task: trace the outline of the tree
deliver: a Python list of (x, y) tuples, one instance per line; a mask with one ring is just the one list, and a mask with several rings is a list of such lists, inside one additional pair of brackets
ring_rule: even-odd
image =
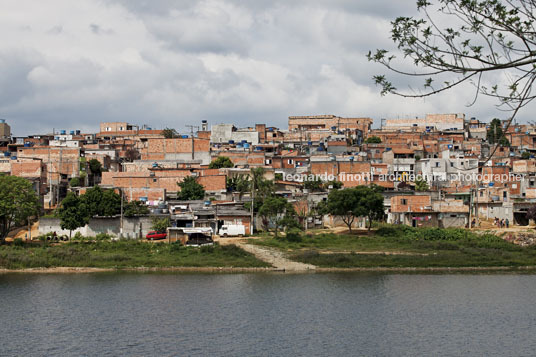
[(26, 179), (15, 176), (8, 176), (2, 175), (0, 178), (0, 243), (4, 243), (6, 237), (13, 227), (18, 224), (26, 223), (28, 218), (38, 213), (39, 204), (38, 203), (39, 199), (30, 182)]
[(230, 158), (225, 156), (219, 156), (219, 157), (212, 161), (209, 165), (209, 169), (232, 168), (234, 167), (234, 165)]
[(370, 230), (373, 221), (382, 218), (384, 214), (383, 196), (379, 193), (380, 187), (356, 186), (358, 187), (330, 191), (326, 205), (325, 210), (332, 215), (339, 216), (348, 227), (351, 234), (353, 221), (358, 217), (367, 217), (369, 221), (368, 229)]
[(511, 146), (504, 134), (501, 121), (497, 118), (494, 118), (491, 122), (487, 132), (486, 138), (489, 144), (498, 144), (502, 146)]
[(325, 184), (325, 188), (328, 189), (331, 185), (331, 188), (335, 190), (340, 189), (343, 187), (343, 183), (339, 181), (333, 180), (335, 181), (330, 181)]
[(139, 201), (131, 201), (126, 204), (124, 208), (124, 213), (123, 213), (125, 217), (133, 217), (137, 216), (146, 215), (150, 213), (149, 209), (146, 205)]
[(333, 190), (329, 193), (327, 202), (324, 208), (326, 212), (334, 216), (339, 216), (348, 227), (351, 234), (352, 231), (352, 225), (355, 220), (360, 214), (356, 192), (355, 188), (347, 188), (340, 190)]
[(233, 176), (227, 179), (226, 182), (227, 189), (231, 192), (239, 192), (239, 196), (238, 198), (240, 202), (242, 198), (246, 192), (250, 191), (251, 183), (249, 176), (242, 174), (238, 174), (240, 175)]
[(59, 210), (60, 222), (62, 229), (68, 229), (70, 233), (69, 236), (72, 237), (72, 231), (80, 227), (84, 227), (89, 221), (90, 217), (86, 204), (75, 194), (73, 192), (69, 192), (62, 202)]
[(529, 159), (531, 155), (530, 152), (525, 151), (525, 153), (524, 151), (521, 155), (521, 158), (525, 160)]
[(169, 218), (159, 218), (155, 217), (152, 221), (152, 229), (158, 232), (162, 232), (166, 231), (170, 224), (170, 222)]
[(527, 210), (526, 217), (529, 221), (530, 220), (536, 221), (536, 205), (533, 205)]
[(429, 186), (426, 180), (424, 180), (421, 178), (417, 178), (415, 181), (415, 190), (418, 191), (427, 191), (429, 190)]
[(382, 142), (381, 138), (377, 136), (370, 136), (372, 137), (368, 137), (365, 141), (366, 144), (378, 144)]
[(259, 210), (259, 213), (263, 218), (266, 222), (272, 221), (275, 226), (275, 237), (278, 237), (279, 228), (292, 225), (291, 219), (294, 218), (294, 222), (296, 214), (293, 207), (285, 198), (281, 197), (269, 197), (264, 200), (262, 205)]
[(96, 159), (91, 159), (89, 162), (89, 166), (90, 170), (93, 175), (100, 175), (102, 171), (102, 164)]
[(360, 211), (360, 215), (368, 218), (368, 230), (370, 231), (372, 224), (373, 220), (380, 220), (384, 218), (385, 213), (384, 204), (384, 200), (383, 195), (379, 192), (384, 191), (382, 187), (375, 185), (369, 186), (358, 186), (355, 188), (357, 191), (358, 203), (361, 209)]
[[(392, 24), (391, 37), (403, 56), (403, 61), (409, 62), (414, 69), (404, 69), (404, 63), (396, 63), (398, 58), (384, 49), (369, 52), (368, 59), (381, 64), (397, 74), (423, 79), (421, 91), (408, 93), (399, 91), (384, 75), (377, 75), (373, 77), (376, 84), (381, 86), (381, 95), (390, 93), (405, 97), (424, 97), (439, 93), (464, 83), (471, 83), (475, 89), (474, 96), (469, 105), (475, 104), (479, 95), (491, 96), (496, 99), (499, 109), (511, 111), (505, 129), (509, 127), (513, 119), (521, 109), (536, 97), (530, 90), (536, 78), (536, 50), (535, 23), (536, 5), (533, 0), (439, 0), (433, 1), (417, 0), (417, 8), (422, 16), (415, 17), (398, 17)], [(498, 146), (497, 144), (488, 159), (492, 157)], [(445, 28), (442, 24), (449, 24)]]
[(121, 210), (121, 197), (112, 190), (103, 190), (98, 185), (87, 190), (85, 194), (81, 195), (80, 199), (85, 204), (88, 211), (89, 217), (99, 216), (102, 217), (108, 217), (120, 214)]
[(311, 192), (320, 191), (323, 189), (323, 183), (321, 179), (314, 175), (310, 175), (312, 176), (310, 180), (306, 179), (303, 184), (303, 188), (310, 190)]
[(162, 130), (161, 134), (167, 139), (177, 138), (179, 135), (175, 129), (169, 128), (166, 127), (166, 128)]
[(132, 162), (141, 158), (139, 151), (134, 148), (130, 148), (132, 149), (128, 149), (125, 153), (125, 159), (130, 162)]
[(75, 177), (70, 180), (69, 185), (72, 187), (81, 187), (80, 180), (78, 177)]
[(204, 199), (205, 193), (204, 187), (198, 183), (195, 177), (191, 176), (186, 176), (181, 183), (177, 183), (181, 190), (177, 194), (179, 200), (200, 200)]

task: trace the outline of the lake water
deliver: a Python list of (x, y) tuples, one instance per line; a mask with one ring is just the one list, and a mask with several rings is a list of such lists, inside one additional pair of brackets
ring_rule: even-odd
[(183, 356), (349, 356), (353, 355), (382, 356), (489, 355), (536, 356), (536, 275), (521, 274), (437, 275), (359, 274), (354, 273), (326, 274), (211, 274), (100, 273), (63, 275), (18, 274), (0, 275), (0, 355), (39, 356), (65, 355), (118, 356), (178, 355)]

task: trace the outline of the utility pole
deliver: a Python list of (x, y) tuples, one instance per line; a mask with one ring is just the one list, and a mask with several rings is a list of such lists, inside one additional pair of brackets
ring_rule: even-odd
[(190, 125), (186, 125), (186, 127), (190, 128), (191, 138), (191, 159), (194, 160), (195, 153), (194, 150), (194, 128), (198, 130), (199, 130), (199, 126)]

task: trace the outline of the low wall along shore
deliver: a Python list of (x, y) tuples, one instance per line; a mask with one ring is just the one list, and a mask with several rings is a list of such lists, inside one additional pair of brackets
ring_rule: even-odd
[[(110, 234), (116, 236), (120, 235), (121, 222), (120, 217), (114, 217), (112, 218), (92, 218), (89, 223), (89, 224), (72, 232), (73, 236), (77, 231), (84, 236), (95, 236), (100, 233)], [(150, 230), (151, 232), (152, 221), (151, 217), (144, 216), (142, 217), (123, 218), (123, 237), (135, 239), (137, 238), (144, 237)], [(42, 235), (49, 233), (54, 232), (58, 235), (69, 235), (69, 230), (65, 230), (61, 229), (60, 220), (59, 218), (41, 218), (39, 222), (39, 234)]]

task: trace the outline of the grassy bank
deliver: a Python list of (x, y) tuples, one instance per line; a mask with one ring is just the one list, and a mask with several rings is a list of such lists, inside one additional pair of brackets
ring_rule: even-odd
[(464, 229), (448, 229), (414, 228), (403, 226), (382, 226), (374, 233), (370, 235), (326, 234), (293, 236), (290, 240), (283, 238), (264, 238), (253, 243), (285, 250), (287, 251), (290, 259), (322, 267), (348, 268), (399, 267), (467, 267), (530, 266), (536, 265), (536, 247), (520, 247), (491, 234), (478, 234)]
[(126, 268), (145, 267), (267, 267), (267, 264), (257, 259), (252, 255), (233, 245), (225, 246), (185, 247), (178, 244), (154, 244), (130, 240), (122, 241), (107, 241), (77, 242), (42, 245), (16, 244), (0, 246), (0, 268), (14, 269), (35, 268), (64, 267)]

